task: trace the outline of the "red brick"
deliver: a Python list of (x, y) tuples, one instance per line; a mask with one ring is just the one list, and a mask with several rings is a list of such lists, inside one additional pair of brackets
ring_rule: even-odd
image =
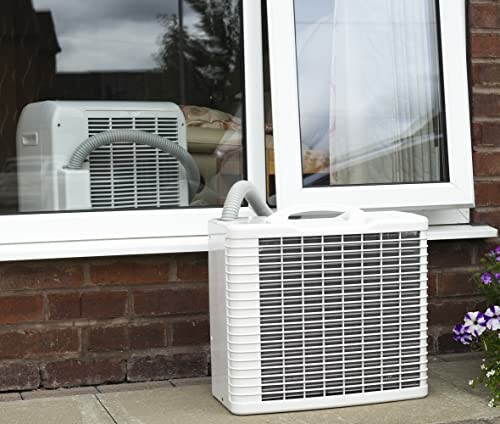
[(461, 299), (459, 300), (444, 300), (440, 302), (433, 302), (428, 305), (429, 321), (429, 325), (449, 325), (451, 326), (459, 322), (461, 323), (466, 312), (480, 310), (484, 309), (484, 303), (478, 300)]
[(472, 66), (472, 81), (475, 86), (493, 86), (500, 85), (500, 64), (492, 63), (473, 63)]
[(170, 355), (172, 354), (164, 354), (141, 356), (143, 355), (134, 355), (129, 359), (127, 367), (127, 379), (132, 382), (156, 380), (165, 380), (173, 378), (179, 378), (200, 377), (208, 375), (208, 358), (206, 353), (202, 352)]
[(451, 273), (444, 273), (440, 276), (438, 292), (439, 296), (444, 297), (459, 296), (479, 294), (479, 290), (476, 282), (472, 280), (472, 272), (455, 272)]
[(91, 319), (114, 318), (125, 316), (127, 309), (127, 305), (128, 293), (125, 291), (114, 292), (101, 291), (97, 292), (92, 292), (82, 293), (81, 304), (81, 309), (82, 317)]
[(166, 347), (166, 326), (162, 323), (151, 323), (151, 324), (132, 326), (129, 329), (130, 349), (135, 350), (142, 350), (154, 348)]
[(492, 4), (470, 3), (469, 10), (469, 23), (470, 27), (477, 28), (488, 28), (495, 29), (500, 28), (500, 4)]
[(72, 359), (56, 362), (51, 362), (42, 367), (42, 378), (44, 387), (49, 388), (55, 388), (94, 385), (110, 383), (118, 383), (124, 381), (126, 368), (124, 361), (119, 359), (97, 359), (81, 360)]
[(428, 275), (428, 296), (432, 298), (436, 296), (437, 294), (437, 290), (438, 274), (433, 272), (429, 272)]
[(491, 33), (487, 34), (483, 33), (474, 33), (470, 35), (470, 51), (473, 58), (496, 58), (500, 57), (500, 35), (496, 33)]
[(77, 319), (81, 317), (81, 295), (78, 293), (67, 293), (63, 294), (56, 294), (48, 295), (48, 316), (49, 320), (64, 320)]
[(183, 321), (173, 322), (171, 326), (172, 346), (201, 345), (208, 344), (210, 340), (209, 337), (209, 324), (208, 320), (190, 320), (188, 321)]
[(64, 261), (43, 261), (21, 262), (8, 262), (0, 263), (0, 290), (23, 290), (30, 289), (37, 290), (55, 288), (71, 288), (80, 287), (83, 283), (83, 264), (78, 260)]
[(473, 140), (472, 140), (474, 145), (481, 145), (483, 141), (483, 130), (482, 123), (473, 123), (472, 126), (472, 136)]
[(491, 210), (475, 209), (473, 212), (472, 219), (474, 223), (479, 224), (484, 224), (492, 226), (496, 228), (500, 228), (500, 208), (496, 208)]
[(475, 246), (474, 242), (460, 241), (462, 242), (450, 241), (433, 241), (429, 243), (429, 268), (444, 268), (449, 267), (470, 266), (473, 262), (474, 250)]
[(30, 390), (37, 389), (40, 385), (40, 378), (38, 366), (35, 364), (30, 364), (22, 362), (24, 363), (13, 363), (0, 365), (0, 391), (9, 391)]
[(46, 355), (78, 352), (80, 348), (79, 333), (77, 328), (69, 328), (67, 329), (35, 330), (26, 330), (12, 331), (0, 334), (0, 359), (31, 358), (35, 358)]
[(200, 288), (191, 288), (165, 289), (145, 291), (138, 291), (134, 293), (134, 311), (136, 315), (143, 316), (158, 316), (180, 314), (199, 313), (208, 311), (208, 291), (206, 287)]
[(108, 327), (99, 327), (89, 328), (88, 331), (87, 347), (88, 351), (95, 352), (120, 351), (126, 351), (129, 347), (128, 330), (127, 326), (112, 326)]
[(169, 262), (166, 258), (162, 256), (148, 258), (142, 258), (134, 257), (106, 259), (93, 261), (90, 265), (90, 278), (93, 283), (99, 285), (126, 285), (149, 284), (155, 284), (164, 283), (168, 281), (170, 267)]
[(489, 93), (490, 94), (482, 93), (476, 93), (472, 95), (473, 115), (476, 117), (487, 117), (494, 118), (500, 116), (500, 95)]
[(500, 152), (474, 152), (474, 172), (475, 176), (500, 176)]
[(481, 122), (481, 133), (480, 144), (487, 146), (500, 147), (500, 123)]
[(476, 206), (500, 206), (500, 181), (483, 181), (481, 182), (476, 182), (475, 186)]
[(181, 282), (208, 282), (208, 257), (206, 253), (193, 253), (191, 254), (184, 254), (177, 256), (177, 280)]
[(43, 319), (43, 295), (36, 295), (34, 296), (8, 296), (0, 297), (0, 324), (11, 324), (40, 321)]

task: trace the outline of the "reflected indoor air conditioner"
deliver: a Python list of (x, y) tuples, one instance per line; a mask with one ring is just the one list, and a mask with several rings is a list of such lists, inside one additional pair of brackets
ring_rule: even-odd
[[(209, 271), (212, 377), (212, 390), (215, 397), (235, 414), (256, 414), (346, 406), (424, 397), (427, 393), (427, 218), (413, 214), (398, 212), (364, 212), (358, 209), (340, 208), (335, 212), (305, 213), (312, 210), (326, 211), (320, 206), (279, 212), (273, 215), (249, 184), (242, 181), (231, 190), (222, 218), (209, 223)], [(239, 205), (245, 197), (260, 217), (238, 218)]]
[(186, 128), (184, 116), (180, 108), (173, 103), (159, 102), (96, 102), (46, 101), (26, 106), (19, 119), (17, 134), (18, 183), (19, 207), (21, 212), (90, 209), (148, 208), (187, 206), (199, 185), (199, 171), (191, 156), (187, 153)]

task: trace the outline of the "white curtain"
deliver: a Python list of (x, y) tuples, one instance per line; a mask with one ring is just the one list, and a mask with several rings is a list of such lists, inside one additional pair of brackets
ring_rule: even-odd
[(334, 185), (343, 184), (394, 183), (439, 181), (441, 173), (441, 139), (443, 131), (441, 89), (439, 73), (439, 56), (435, 4), (435, 0), (328, 0), (335, 1), (333, 11), (331, 53), (329, 126), (330, 183)]

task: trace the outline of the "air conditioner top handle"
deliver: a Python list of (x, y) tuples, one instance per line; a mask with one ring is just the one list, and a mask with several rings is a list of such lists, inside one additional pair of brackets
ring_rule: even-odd
[(274, 213), (267, 205), (258, 192), (257, 188), (250, 182), (242, 180), (234, 184), (231, 188), (226, 198), (220, 220), (225, 221), (232, 221), (238, 218), (240, 208), (243, 200), (247, 200), (258, 216), (265, 216), (268, 223), (276, 223), (289, 221), (291, 215), (315, 212), (334, 212), (336, 216), (328, 219), (333, 219), (337, 222), (340, 220), (363, 220), (366, 216), (362, 210), (349, 206), (343, 206), (339, 205), (333, 209), (331, 205), (315, 204), (314, 206), (308, 205), (300, 205)]
[(348, 221), (354, 219), (362, 220), (366, 217), (365, 213), (360, 209), (350, 206), (345, 206), (339, 205), (334, 207), (330, 204), (316, 204), (312, 205), (299, 205), (279, 211), (266, 218), (266, 221), (270, 223), (282, 223), (288, 221), (291, 216), (315, 212), (323, 212), (337, 214), (330, 218), (325, 218), (325, 220), (334, 220), (337, 222), (340, 220)]

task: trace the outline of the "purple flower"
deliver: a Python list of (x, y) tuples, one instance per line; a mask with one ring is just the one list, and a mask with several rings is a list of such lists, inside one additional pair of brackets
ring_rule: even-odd
[(500, 330), (500, 306), (490, 306), (486, 311), (484, 315), (486, 320), (486, 326), (489, 330), (494, 331)]
[(468, 332), (475, 336), (476, 338), (480, 336), (486, 329), (486, 320), (481, 312), (475, 311), (477, 312), (469, 312), (465, 315), (464, 320), (464, 327), (468, 329)]
[(498, 281), (496, 282), (500, 282), (500, 273), (495, 273), (495, 279)]
[(463, 344), (466, 345), (470, 344), (472, 341), (473, 336), (469, 331), (468, 327), (465, 327), (467, 326), (460, 324), (458, 324), (454, 326), (453, 331), (453, 337), (455, 341)]
[(486, 272), (481, 275), (480, 279), (484, 285), (488, 285), (492, 282), (492, 278), (491, 274), (490, 274)]
[(498, 256), (500, 256), (500, 246), (497, 246), (494, 251), (496, 252), (494, 253)]

